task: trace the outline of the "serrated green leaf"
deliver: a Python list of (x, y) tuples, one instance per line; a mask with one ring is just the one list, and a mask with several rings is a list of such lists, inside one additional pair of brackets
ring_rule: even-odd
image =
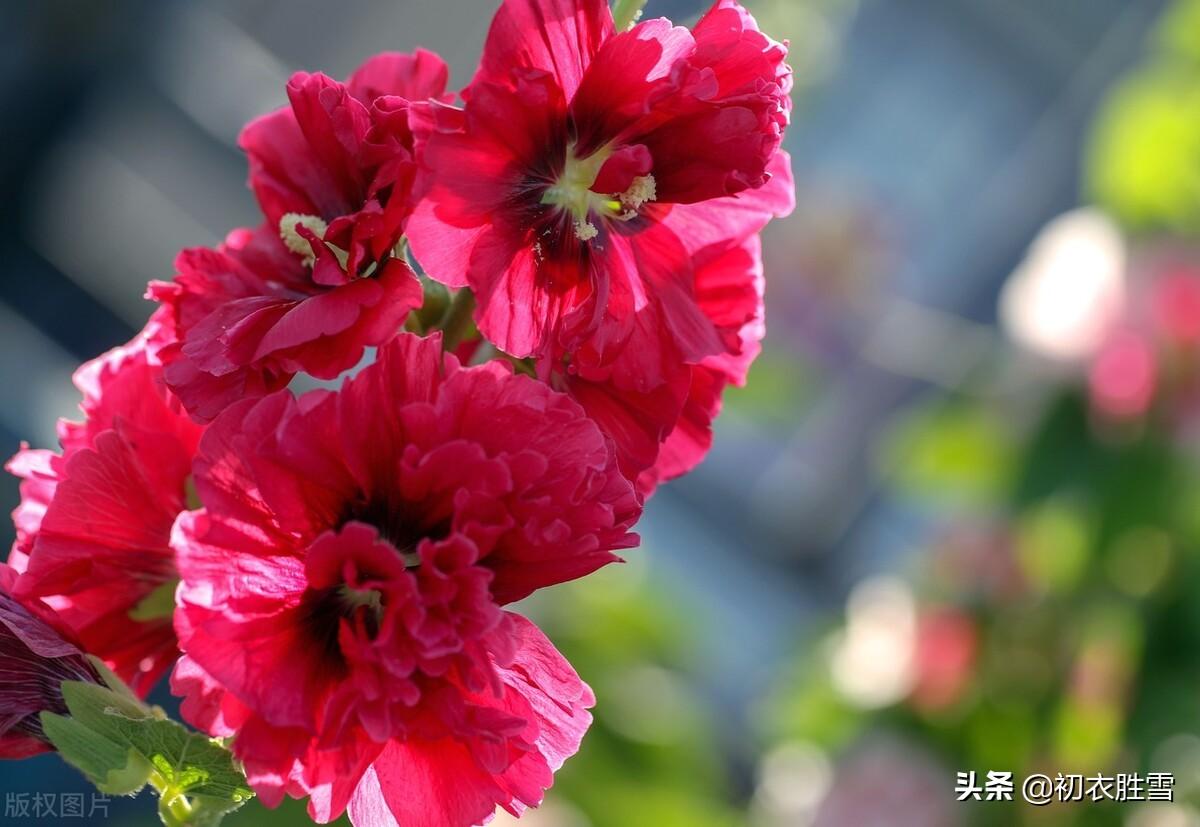
[(82, 772), (101, 792), (111, 795), (130, 795), (138, 793), (148, 782), (152, 768), (134, 750), (96, 735), (94, 731), (70, 718), (46, 712), (41, 715), (44, 732), (66, 760)]
[(61, 687), (71, 717), (43, 714), (46, 735), (67, 761), (78, 768), (105, 793), (132, 795), (150, 783), (160, 795), (159, 813), (163, 823), (172, 827), (187, 825), (210, 827), (254, 796), (229, 751), (221, 744), (166, 718), (160, 709), (142, 703), (129, 693), (90, 683), (67, 681)]
[(133, 692), (100, 658), (89, 654), (87, 658), (105, 685), (121, 696), (138, 704), (142, 703)]

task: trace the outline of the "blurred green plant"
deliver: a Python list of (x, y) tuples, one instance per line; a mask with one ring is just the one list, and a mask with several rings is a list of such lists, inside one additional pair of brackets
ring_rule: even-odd
[(813, 404), (822, 380), (818, 366), (807, 360), (804, 355), (780, 351), (768, 345), (751, 367), (750, 375), (744, 387), (732, 387), (727, 390), (725, 400), (726, 409), (749, 421), (769, 427), (793, 429)]
[(1193, 236), (1200, 232), (1200, 104), (1200, 0), (1178, 0), (1163, 17), (1146, 61), (1115, 89), (1098, 116), (1086, 162), (1086, 173), (1091, 196), (1131, 229), (1140, 232), (1169, 231)]
[[(685, 610), (648, 574), (644, 560), (608, 568), (585, 580), (542, 593), (527, 603), (529, 610), (598, 696), (594, 722), (579, 753), (560, 771), (547, 799), (548, 807), (575, 811), (579, 823), (599, 827), (726, 827), (740, 823), (711, 705), (698, 695), (693, 677), (695, 644)], [(552, 827), (569, 827), (559, 818)]]
[[(876, 731), (893, 731), (930, 750), (942, 763), (948, 795), (957, 770), (1012, 770), (1018, 779), (1035, 772), (1096, 774), (1177, 772), (1176, 800), (1200, 806), (1200, 785), (1172, 749), (1193, 744), (1185, 760), (1200, 758), (1200, 544), (1195, 515), (1200, 479), (1193, 457), (1166, 423), (1150, 417), (1138, 429), (1115, 436), (1096, 425), (1084, 395), (1069, 381), (1022, 433), (993, 401), (938, 401), (901, 420), (883, 452), (883, 468), (900, 498), (939, 503), (936, 517), (951, 527), (912, 575), (910, 620), (893, 620), (872, 661), (845, 660), (857, 637), (862, 609), (852, 596), (845, 626), (835, 626), (804, 655), (760, 711), (767, 742), (813, 744), (835, 759)], [(1134, 805), (1104, 801), (1037, 808), (994, 801), (959, 805), (960, 823), (974, 825), (1046, 825), (1084, 827), (1124, 824)], [(888, 675), (902, 676), (892, 697), (861, 695), (840, 671), (846, 663), (878, 671), (876, 686)], [(896, 658), (890, 673), (880, 662)]]
[(997, 414), (984, 406), (951, 400), (914, 411), (903, 416), (884, 439), (880, 459), (883, 471), (897, 485), (914, 494), (924, 493), (941, 498), (951, 496), (960, 504), (991, 502), (1008, 482), (1012, 472), (1013, 438)]
[[(1200, 573), (1200, 400), (1195, 381), (1200, 352), (1194, 236), (1200, 235), (1200, 0), (1175, 0), (1154, 32), (1146, 61), (1118, 84), (1098, 115), (1086, 158), (1088, 194), (1143, 245), (1129, 279), (1130, 301), (1123, 324), (1143, 339), (1153, 364), (1144, 405), (1106, 407), (1098, 381), (1123, 391), (1122, 374), (1060, 369), (1036, 388), (1004, 376), (1010, 364), (950, 398), (935, 398), (900, 418), (882, 443), (878, 462), (892, 496), (929, 520), (935, 539), (905, 578), (862, 583), (851, 594), (844, 617), (811, 640), (757, 712), (765, 749), (815, 749), (831, 767), (812, 796), (796, 804), (791, 821), (762, 821), (832, 827), (847, 822), (846, 800), (856, 804), (854, 823), (1054, 827), (1200, 823)], [(955, 773), (990, 770), (1050, 774), (1174, 773), (1174, 804), (1159, 810), (1106, 800), (1033, 807), (1017, 801), (954, 802)], [(911, 762), (930, 761), (944, 781), (932, 789), (944, 809), (912, 815), (913, 801), (893, 807), (878, 772), (864, 774), (862, 753), (889, 754), (880, 732), (901, 738)], [(858, 791), (833, 808), (842, 787)], [(866, 795), (864, 777), (879, 791)]]

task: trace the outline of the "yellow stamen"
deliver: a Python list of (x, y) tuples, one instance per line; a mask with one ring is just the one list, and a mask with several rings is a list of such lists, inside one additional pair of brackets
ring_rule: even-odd
[(286, 247), (292, 252), (303, 257), (304, 264), (309, 267), (316, 261), (309, 241), (296, 230), (297, 224), (309, 230), (319, 238), (323, 238), (327, 228), (326, 222), (318, 216), (296, 213), (286, 213), (280, 219), (279, 230), (280, 236)]
[(600, 235), (594, 219), (626, 221), (636, 217), (639, 209), (645, 204), (656, 199), (656, 182), (652, 175), (639, 176), (633, 180), (627, 190), (619, 195), (600, 193), (592, 190), (601, 169), (613, 152), (610, 146), (603, 147), (585, 158), (577, 158), (574, 153), (576, 147), (572, 146), (567, 149), (563, 171), (554, 184), (546, 189), (541, 198), (541, 203), (555, 206), (570, 214), (574, 221), (574, 230), (579, 241), (588, 242)]

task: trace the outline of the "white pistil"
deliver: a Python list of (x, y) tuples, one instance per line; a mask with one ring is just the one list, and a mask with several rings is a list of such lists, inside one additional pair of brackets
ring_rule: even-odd
[(311, 267), (316, 260), (309, 241), (295, 229), (299, 225), (309, 230), (319, 238), (323, 238), (327, 228), (327, 223), (318, 216), (296, 213), (286, 213), (280, 218), (279, 230), (280, 236), (286, 247), (292, 252), (303, 257), (304, 264)]

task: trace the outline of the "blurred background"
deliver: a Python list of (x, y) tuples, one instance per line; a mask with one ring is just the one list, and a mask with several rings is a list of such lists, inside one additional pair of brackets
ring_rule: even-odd
[[(539, 596), (526, 605), (598, 693), (595, 727), (540, 809), (524, 819), (536, 827), (952, 827), (956, 825), (1200, 826), (1200, 264), (1200, 0), (749, 0), (765, 31), (791, 41), (798, 100), (788, 139), (799, 187), (798, 211), (766, 232), (769, 340), (746, 390), (731, 393), (708, 462), (654, 497), (641, 524), (644, 542), (627, 564)], [(458, 87), (470, 78), (494, 5), (480, 0), (43, 0), (0, 5), (0, 451), (54, 444), (54, 423), (78, 402), (69, 377), (77, 364), (129, 338), (150, 312), (141, 296), (146, 280), (168, 277), (178, 248), (215, 243), (229, 228), (258, 221), (235, 138), (245, 121), (283, 103), (287, 74), (301, 67), (343, 77), (374, 51), (428, 46), (446, 56)], [(957, 772), (1032, 774), (1173, 773), (1173, 801), (1054, 804), (954, 801)], [(3, 767), (4, 823), (21, 823), (17, 793), (90, 792), (81, 778), (50, 756)], [(92, 823), (153, 824), (149, 801), (112, 801)], [(694, 0), (650, 0), (646, 14), (689, 21), (703, 10)], [(251, 804), (230, 824), (299, 824), (296, 808), (270, 814)], [(17, 505), (16, 480), (0, 479), (0, 508)]]

